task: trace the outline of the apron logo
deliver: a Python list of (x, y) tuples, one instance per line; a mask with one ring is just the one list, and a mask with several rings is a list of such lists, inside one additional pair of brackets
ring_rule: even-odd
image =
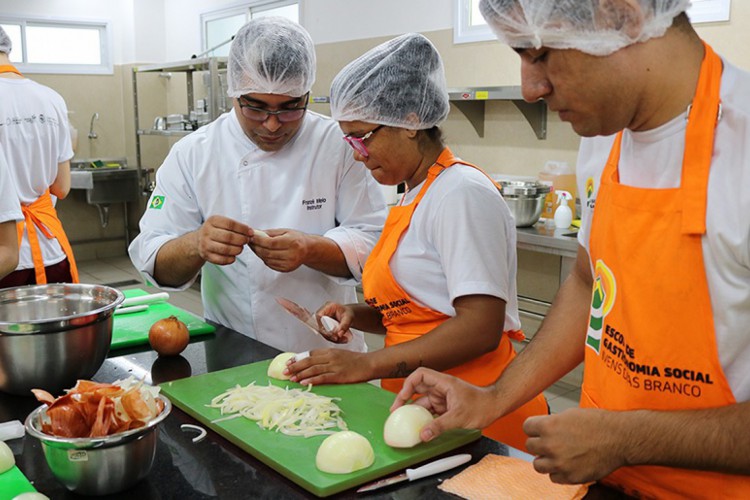
[(595, 181), (593, 177), (589, 177), (585, 182), (585, 186), (586, 204), (588, 208), (593, 209), (595, 202), (594, 192), (595, 188)]
[(150, 209), (161, 209), (164, 203), (165, 197), (163, 196), (155, 196), (157, 195), (153, 196), (151, 202), (149, 206)]
[(604, 317), (611, 311), (615, 300), (616, 292), (616, 282), (613, 274), (602, 260), (597, 260), (595, 268), (590, 317), (586, 341), (586, 346), (592, 348), (598, 355), (600, 352), (600, 347), (602, 335), (602, 329)]

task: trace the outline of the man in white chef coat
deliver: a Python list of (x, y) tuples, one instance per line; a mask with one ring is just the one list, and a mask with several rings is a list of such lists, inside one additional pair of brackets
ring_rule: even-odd
[(186, 289), (200, 274), (205, 317), (281, 350), (298, 352), (325, 346), (365, 350), (361, 335), (349, 344), (332, 344), (315, 334), (279, 306), (275, 297), (287, 298), (313, 311), (326, 301), (356, 301), (355, 285), (360, 280), (365, 260), (378, 239), (387, 212), (382, 192), (367, 170), (353, 158), (335, 121), (306, 109), (315, 74), (315, 54), (312, 39), (300, 25), (279, 16), (252, 20), (239, 30), (232, 43), (228, 64), (228, 95), (233, 98), (233, 110), (176, 143), (157, 172), (155, 188), (140, 224), (141, 232), (128, 248), (132, 261), (148, 282), (165, 289)]

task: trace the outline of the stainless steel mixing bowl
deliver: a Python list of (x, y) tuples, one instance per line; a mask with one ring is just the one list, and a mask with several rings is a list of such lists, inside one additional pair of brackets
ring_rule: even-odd
[(44, 389), (56, 396), (64, 389), (74, 386), (78, 378), (91, 378), (101, 366), (109, 350), (111, 342), (114, 309), (125, 299), (119, 290), (102, 285), (80, 284), (49, 284), (0, 289), (0, 391), (21, 395), (31, 396), (30, 388)]
[(100, 438), (64, 438), (50, 435), (42, 432), (41, 420), (45, 418), (47, 405), (42, 405), (29, 414), (24, 424), (28, 434), (40, 440), (47, 463), (53, 475), (71, 491), (85, 495), (106, 495), (124, 491), (148, 475), (153, 464), (158, 439), (158, 426), (170, 413), (172, 406), (168, 399), (161, 395), (157, 397), (164, 402), (164, 410), (144, 427)]
[(541, 183), (534, 181), (498, 181), (502, 188), (502, 194), (515, 220), (516, 227), (526, 227), (534, 225), (540, 219), (546, 196), (550, 191), (550, 187)]

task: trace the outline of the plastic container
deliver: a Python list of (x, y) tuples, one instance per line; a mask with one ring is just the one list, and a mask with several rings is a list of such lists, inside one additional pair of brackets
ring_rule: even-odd
[(569, 166), (567, 162), (555, 161), (547, 161), (538, 176), (540, 182), (547, 183), (551, 183), (552, 189), (545, 199), (541, 217), (548, 219), (553, 219), (557, 204), (557, 197), (556, 192), (561, 190), (568, 192), (572, 198), (566, 202), (571, 211), (575, 210), (575, 201), (577, 194), (576, 178), (574, 169)]
[(555, 227), (559, 229), (568, 229), (572, 223), (573, 217), (572, 211), (567, 202), (573, 199), (572, 198), (571, 194), (563, 190), (557, 190), (557, 195), (558, 203), (554, 215), (554, 219)]

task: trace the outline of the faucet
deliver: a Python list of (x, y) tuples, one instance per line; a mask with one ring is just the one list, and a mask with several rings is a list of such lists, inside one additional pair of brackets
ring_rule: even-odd
[(88, 138), (91, 139), (95, 139), (99, 136), (94, 131), (94, 121), (99, 118), (99, 114), (100, 113), (96, 112), (92, 115), (90, 126), (90, 130), (88, 134)]

